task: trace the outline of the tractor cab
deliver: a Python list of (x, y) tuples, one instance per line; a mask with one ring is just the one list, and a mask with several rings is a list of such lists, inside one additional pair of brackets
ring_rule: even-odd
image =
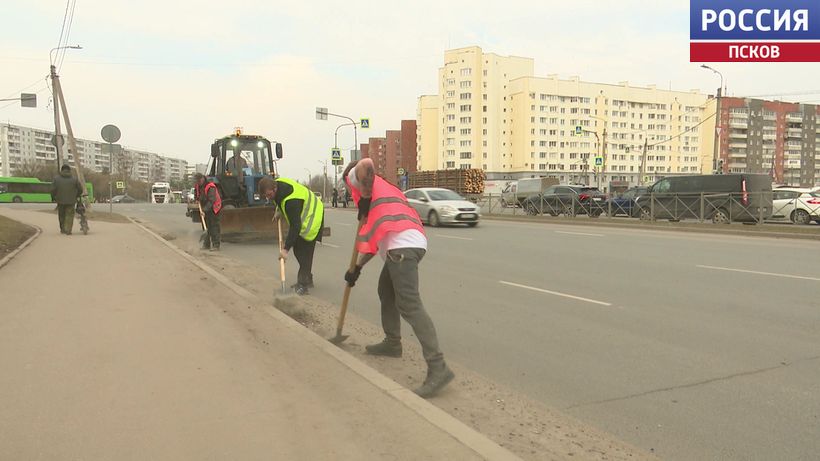
[(263, 205), (266, 200), (257, 193), (257, 186), (260, 179), (265, 176), (277, 177), (276, 161), (282, 158), (282, 146), (278, 143), (272, 143), (262, 136), (242, 134), (241, 130), (237, 129), (234, 134), (216, 140), (211, 147), (211, 164), (207, 174), (219, 186), (223, 201), (227, 206), (242, 207)]

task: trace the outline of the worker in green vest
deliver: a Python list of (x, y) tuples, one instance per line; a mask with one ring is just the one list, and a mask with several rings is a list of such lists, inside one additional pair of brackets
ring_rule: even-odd
[(298, 295), (304, 295), (308, 293), (308, 289), (314, 287), (312, 270), (313, 258), (316, 242), (321, 241), (324, 215), (323, 205), (316, 195), (306, 187), (291, 179), (279, 177), (275, 180), (271, 177), (263, 177), (258, 184), (259, 193), (275, 204), (288, 226), (288, 231), (283, 247), (280, 251), (280, 259), (287, 259), (289, 252), (292, 248), (299, 265), (299, 269), (296, 284), (292, 286)]

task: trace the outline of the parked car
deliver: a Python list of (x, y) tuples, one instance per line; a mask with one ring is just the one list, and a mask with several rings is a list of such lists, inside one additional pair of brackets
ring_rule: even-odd
[(418, 213), (423, 223), (427, 223), (435, 228), (441, 225), (463, 223), (470, 227), (476, 227), (481, 217), (480, 210), (475, 204), (467, 200), (452, 190), (440, 188), (418, 188), (405, 191), (408, 202)]
[(548, 187), (543, 193), (530, 196), (521, 204), (528, 215), (548, 214), (552, 216), (558, 216), (559, 214), (572, 215), (586, 214), (592, 217), (599, 217), (605, 210), (606, 196), (596, 187), (577, 185), (556, 185)]
[(636, 204), (639, 197), (647, 193), (648, 186), (637, 186), (628, 189), (617, 197), (612, 197), (605, 202), (604, 207), (611, 216), (626, 215), (632, 217), (639, 217), (639, 208)]
[(773, 190), (773, 212), (770, 221), (781, 222), (791, 222), (797, 224), (808, 224), (812, 221), (820, 222), (820, 192), (815, 189), (805, 188), (789, 188), (781, 187)]
[(636, 204), (640, 209), (640, 219), (668, 219), (673, 222), (685, 219), (698, 219), (702, 216), (706, 220), (710, 220), (714, 223), (745, 222), (757, 222), (760, 218), (767, 219), (772, 215), (772, 189), (771, 178), (765, 174), (729, 174), (725, 175), (692, 175), (667, 177), (658, 181), (649, 188), (648, 192), (636, 200)]
[(112, 203), (135, 203), (136, 201), (135, 199), (127, 195), (116, 195), (118, 196), (114, 196), (111, 200)]

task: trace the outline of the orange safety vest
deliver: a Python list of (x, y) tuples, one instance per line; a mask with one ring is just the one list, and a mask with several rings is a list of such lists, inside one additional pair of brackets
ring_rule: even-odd
[(218, 214), (222, 207), (222, 202), (221, 197), (218, 190), (213, 182), (210, 182), (205, 185), (204, 192), (205, 196), (207, 197), (210, 188), (216, 188), (215, 191), (216, 199), (213, 205), (213, 213)]
[[(424, 229), (418, 214), (415, 209), (411, 207), (403, 193), (397, 188), (380, 177), (375, 175), (369, 213), (357, 236), (356, 248), (360, 253), (369, 254), (376, 254), (381, 241), (387, 233), (414, 229), (424, 234)], [(354, 202), (358, 205), (362, 194), (350, 184), (349, 178), (344, 178), (351, 188)]]

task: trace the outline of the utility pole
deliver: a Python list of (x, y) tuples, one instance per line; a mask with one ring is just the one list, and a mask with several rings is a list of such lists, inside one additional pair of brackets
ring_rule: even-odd
[(52, 102), (54, 114), (55, 132), (55, 136), (56, 162), (57, 174), (59, 174), (62, 162), (62, 146), (63, 142), (61, 132), (61, 125), (59, 111), (59, 104), (55, 84), (53, 83), (57, 80), (56, 65), (50, 65), (50, 76), (52, 83), (53, 94), (52, 95)]
[(645, 136), (645, 142), (643, 148), (642, 156), (639, 171), (640, 176), (639, 177), (638, 185), (643, 185), (645, 173), (648, 143), (648, 136)]
[[(607, 146), (607, 134), (606, 127), (604, 127), (602, 137), (602, 142), (601, 153), (602, 157), (601, 178), (605, 184), (605, 177), (607, 162), (607, 154), (606, 150)], [(599, 190), (601, 187), (600, 180), (598, 186)]]

